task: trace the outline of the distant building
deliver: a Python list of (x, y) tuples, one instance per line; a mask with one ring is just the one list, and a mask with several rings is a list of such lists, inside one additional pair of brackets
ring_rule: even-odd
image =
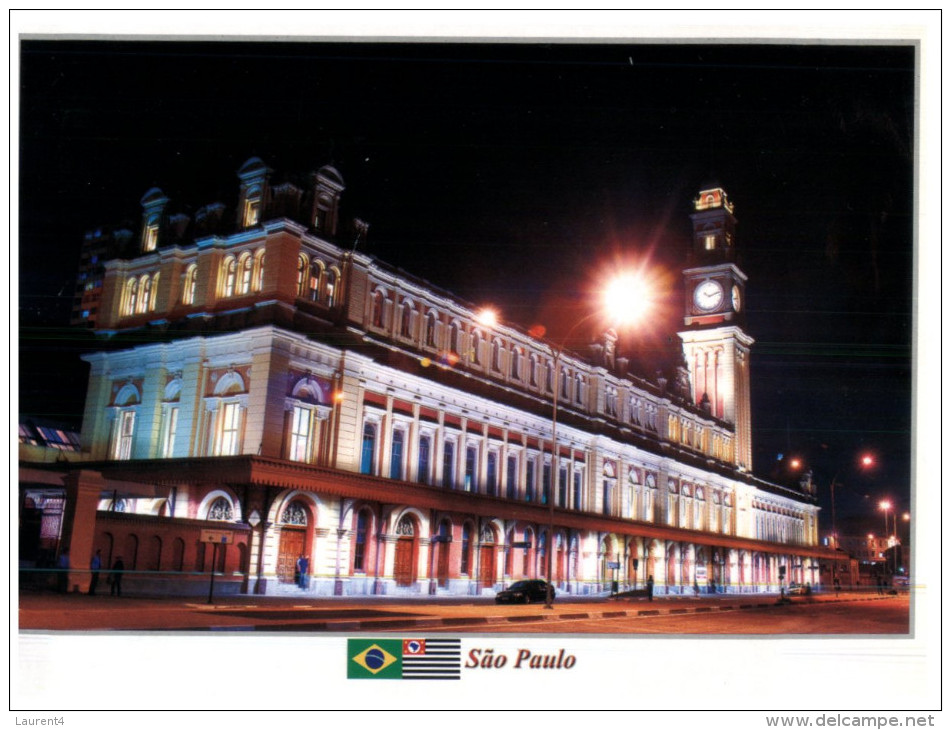
[[(512, 323), (482, 324), (471, 305), (358, 250), (367, 225), (342, 213), (343, 177), (331, 166), (294, 181), (281, 181), (255, 157), (239, 169), (236, 206), (210, 205), (192, 218), (170, 214), (170, 201), (156, 188), (142, 198), (142, 222), (131, 251), (101, 262), (101, 291), (87, 321), (101, 337), (102, 349), (83, 357), (91, 365), (78, 463), (20, 462), (23, 494), (54, 489), (65, 499), (59, 548), (72, 550), (74, 587), (89, 582), (82, 565), (99, 548), (108, 562), (121, 554), (129, 572), (128, 591), (183, 593), (202, 590), (209, 570), (222, 571), (221, 590), (267, 593), (360, 594), (491, 594), (512, 579), (547, 576), (549, 551), (557, 590), (581, 595), (641, 586), (652, 575), (658, 593), (777, 591), (783, 582), (817, 582), (828, 550), (818, 544), (818, 507), (810, 480), (791, 488), (753, 475), (750, 406), (752, 339), (744, 330), (746, 276), (735, 263), (733, 205), (720, 187), (703, 190), (694, 204), (694, 255), (685, 270), (683, 361), (670, 378), (645, 379), (628, 372), (628, 362), (615, 353), (617, 335), (607, 330), (585, 352), (565, 352)], [(311, 579), (300, 589), (294, 574), (303, 556)], [(558, 394), (557, 439), (552, 440), (552, 399)]]

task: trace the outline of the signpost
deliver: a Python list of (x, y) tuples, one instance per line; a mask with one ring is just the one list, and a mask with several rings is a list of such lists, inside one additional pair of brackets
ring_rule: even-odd
[(217, 549), (219, 544), (223, 546), (234, 543), (234, 532), (229, 530), (221, 530), (201, 529), (200, 542), (204, 544), (213, 544), (213, 550), (209, 593), (207, 602), (211, 604), (213, 600), (213, 595), (215, 571), (217, 562)]

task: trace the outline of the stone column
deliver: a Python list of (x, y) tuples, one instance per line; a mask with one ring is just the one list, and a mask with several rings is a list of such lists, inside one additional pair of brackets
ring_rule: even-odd
[(91, 579), (89, 564), (94, 551), (94, 543), (97, 507), (106, 482), (100, 473), (86, 470), (80, 470), (64, 476), (66, 495), (60, 543), (60, 552), (69, 550), (70, 568), (67, 591), (87, 592)]

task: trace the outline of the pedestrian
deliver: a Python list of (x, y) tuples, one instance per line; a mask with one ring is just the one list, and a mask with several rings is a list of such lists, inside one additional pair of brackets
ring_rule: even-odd
[(301, 577), (300, 588), (306, 590), (309, 588), (309, 559), (305, 556), (302, 557), (301, 572)]
[(99, 579), (99, 574), (102, 566), (101, 559), (101, 550), (97, 549), (93, 557), (90, 562), (91, 579), (88, 593), (91, 597), (95, 594)]
[(122, 578), (125, 567), (121, 556), (118, 555), (112, 566), (111, 581), (110, 594), (121, 598), (121, 586)]
[(839, 578), (835, 576), (834, 581), (834, 588), (836, 595), (837, 596), (838, 596), (841, 590), (841, 583)]
[(653, 575), (649, 575), (647, 582), (647, 596), (649, 601), (652, 601), (653, 597), (653, 593), (654, 583)]
[(878, 595), (884, 595), (884, 586), (885, 582), (883, 578), (879, 576), (877, 579)]
[(68, 589), (70, 564), (69, 549), (64, 549), (60, 554), (57, 560), (57, 590), (61, 593), (67, 593)]
[(295, 563), (294, 582), (299, 588), (301, 584), (301, 570), (304, 558), (305, 557), (301, 554)]

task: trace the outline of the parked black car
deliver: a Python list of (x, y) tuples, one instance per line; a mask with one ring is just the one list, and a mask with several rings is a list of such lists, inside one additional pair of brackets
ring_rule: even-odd
[[(514, 583), (506, 589), (499, 592), (495, 598), (496, 603), (530, 603), (536, 601), (545, 601), (548, 588), (548, 583), (543, 580), (522, 580)], [(552, 595), (552, 599), (554, 599), (555, 594), (553, 589)]]

